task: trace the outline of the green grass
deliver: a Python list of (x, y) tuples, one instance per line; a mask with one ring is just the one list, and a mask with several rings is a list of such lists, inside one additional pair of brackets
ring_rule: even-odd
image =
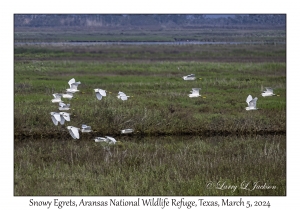
[[(15, 48), (14, 75), (14, 195), (174, 195), (286, 195), (286, 75), (285, 50), (284, 46), (265, 45), (247, 45), (229, 46), (158, 46), (154, 47), (126, 46), (106, 46), (53, 48), (48, 46)], [(64, 92), (71, 77), (81, 82), (73, 99), (64, 101), (71, 104), (71, 122), (56, 126), (51, 122), (50, 112), (58, 111), (58, 104), (51, 103), (52, 94)], [(232, 185), (240, 185), (243, 181), (267, 183), (276, 186), (276, 190), (231, 191), (206, 188), (208, 183), (225, 182)], [(65, 126), (81, 127), (82, 124), (91, 125), (94, 132), (80, 135), (80, 140), (73, 141)], [(109, 147), (94, 142), (93, 137), (106, 135), (113, 136), (120, 142)], [(258, 98), (257, 106), (261, 110), (253, 111), (246, 111), (246, 99), (249, 94)], [(111, 92), (99, 102), (96, 98), (93, 88), (100, 88)], [(260, 94), (265, 87), (273, 87), (276, 96), (263, 98)], [(205, 97), (189, 98), (190, 90), (195, 87), (201, 88), (200, 94)], [(120, 90), (131, 96), (127, 101), (120, 101), (116, 96)], [(196, 74), (198, 79), (194, 81), (185, 81), (180, 77), (192, 73)], [(120, 129), (132, 128), (136, 131), (128, 136), (120, 136)]]
[[(78, 126), (84, 122), (90, 125), (101, 134), (117, 134), (127, 120), (131, 121), (126, 125), (149, 135), (154, 135), (158, 133), (171, 135), (186, 134), (197, 134), (210, 131), (217, 132), (241, 133), (258, 132), (284, 132), (286, 128), (286, 92), (285, 63), (212, 63), (190, 62), (126, 63), (107, 63), (79, 61), (52, 61), (28, 62), (15, 62), (15, 134), (28, 134), (28, 128), (35, 123), (37, 118), (44, 123), (35, 128), (35, 135), (45, 134), (45, 129), (51, 134), (56, 129), (48, 115), (51, 111), (56, 111), (58, 106), (50, 102), (53, 93), (62, 92), (68, 87), (67, 82), (73, 77), (82, 83), (79, 87), (80, 92), (75, 94), (75, 98), (70, 101), (72, 109), (71, 123)], [(262, 109), (254, 112), (245, 112), (246, 98), (249, 94), (259, 98), (257, 106)], [(102, 88), (112, 93), (100, 101), (95, 98), (94, 88)], [(274, 92), (279, 96), (262, 98), (260, 94), (264, 87), (271, 87), (275, 88)], [(201, 98), (188, 98), (189, 91), (195, 87), (201, 87)], [(195, 81), (183, 81), (182, 76), (194, 72), (199, 78)], [(131, 96), (128, 101), (119, 101), (116, 96), (120, 90)], [(178, 71), (178, 66), (183, 69)], [(68, 103), (68, 99), (63, 100)], [(98, 123), (100, 118), (102, 123)]]
[[(15, 195), (35, 196), (40, 195), (103, 195), (116, 196), (120, 195), (159, 196), (174, 196), (236, 195), (240, 196), (245, 195), (286, 195), (285, 168), (286, 159), (285, 136), (275, 136), (231, 137), (212, 137), (208, 138), (198, 137), (161, 137), (136, 139), (129, 137), (120, 138), (121, 143), (108, 148), (91, 140), (50, 139), (18, 141), (15, 142), (15, 159), (14, 163), (15, 177)], [(239, 188), (243, 182), (250, 182), (249, 188), (253, 188), (254, 182), (266, 183), (271, 186), (276, 186), (276, 190), (258, 190), (248, 191)], [(210, 182), (215, 184), (219, 182), (238, 186), (237, 191), (217, 189), (217, 186), (211, 188), (207, 187)]]

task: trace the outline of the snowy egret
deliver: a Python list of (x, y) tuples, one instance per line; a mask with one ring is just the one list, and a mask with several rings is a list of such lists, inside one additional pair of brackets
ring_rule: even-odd
[(95, 142), (107, 142), (107, 138), (101, 137), (97, 137), (93, 140), (95, 140)]
[(122, 101), (129, 99), (127, 98), (131, 96), (128, 96), (124, 93), (119, 91), (117, 98), (122, 99), (120, 100), (124, 100)]
[(195, 80), (196, 79), (195, 74), (191, 74), (189, 75), (181, 77), (185, 80)]
[(276, 94), (273, 93), (273, 89), (271, 88), (266, 87), (266, 91), (265, 91), (262, 93), (260, 94), (264, 97), (269, 96), (273, 96)]
[(257, 103), (258, 98), (256, 97), (253, 99), (251, 95), (249, 95), (246, 100), (246, 101), (248, 105), (248, 107), (244, 108), (248, 111), (249, 110), (257, 110), (256, 105), (256, 101)]
[(53, 93), (54, 99), (50, 100), (53, 102), (51, 103), (56, 103), (63, 102), (61, 99), (62, 94), (58, 93), (54, 93), (54, 95)]
[(95, 93), (96, 91), (96, 96), (98, 100), (101, 100), (103, 96), (106, 96), (106, 92), (108, 92), (106, 90), (98, 89), (94, 89)]
[(201, 96), (199, 93), (199, 91), (202, 89), (200, 88), (192, 88), (192, 91), (189, 91), (192, 93), (187, 96), (191, 97), (197, 97)]
[(121, 134), (124, 134), (131, 133), (135, 130), (133, 129), (123, 129), (125, 130), (121, 130)]
[(59, 110), (63, 111), (64, 110), (69, 110), (70, 108), (70, 104), (66, 104), (62, 102), (59, 102)]
[(73, 92), (68, 91), (67, 90), (65, 94), (62, 94), (62, 97), (65, 98), (72, 99), (73, 97)]
[(70, 134), (73, 138), (74, 139), (79, 139), (79, 131), (80, 129), (76, 127), (71, 126), (67, 126), (67, 130), (68, 129)]
[(91, 126), (88, 126), (84, 124), (82, 126), (81, 132), (91, 132), (92, 130), (91, 131)]
[(69, 89), (65, 89), (69, 92), (74, 93), (80, 91), (78, 90), (77, 89), (78, 85), (82, 83), (79, 81), (80, 82), (75, 82), (75, 80), (73, 77), (68, 83), (70, 87)]
[(59, 112), (60, 116), (61, 116), (61, 120), (60, 121), (61, 125), (63, 125), (65, 121), (66, 119), (66, 121), (70, 121), (70, 114), (65, 112)]
[(59, 124), (57, 123), (61, 121), (61, 117), (59, 113), (55, 112), (50, 112), (51, 116), (51, 118), (54, 124), (57, 125)]
[(114, 138), (109, 136), (105, 136), (107, 140), (106, 142), (108, 142), (110, 144), (115, 144), (117, 142)]

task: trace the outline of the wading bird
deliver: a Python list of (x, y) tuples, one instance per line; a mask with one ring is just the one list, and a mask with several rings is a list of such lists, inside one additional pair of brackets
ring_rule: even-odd
[(92, 130), (91, 131), (91, 126), (88, 126), (84, 124), (82, 126), (81, 132), (84, 132), (82, 133), (87, 132), (91, 132)]
[(249, 95), (246, 100), (246, 101), (248, 105), (248, 107), (244, 108), (248, 111), (249, 110), (257, 110), (256, 105), (258, 98), (256, 97), (253, 99), (251, 95)]
[(196, 79), (195, 74), (191, 74), (189, 75), (181, 77), (185, 80), (195, 80)]
[(54, 95), (53, 93), (54, 99), (50, 100), (53, 102), (51, 103), (56, 103), (63, 102), (61, 99), (62, 94), (58, 93), (54, 93)]
[(65, 121), (66, 119), (66, 121), (70, 121), (70, 114), (65, 112), (59, 112), (60, 116), (61, 116), (61, 120), (60, 121), (61, 125), (63, 125)]
[(129, 99), (127, 98), (131, 96), (128, 96), (124, 93), (119, 91), (117, 98), (122, 99), (120, 100), (124, 100), (122, 101)]
[(95, 93), (96, 91), (96, 96), (98, 100), (101, 100), (103, 96), (106, 96), (106, 92), (108, 92), (106, 90), (98, 89), (94, 89)]
[(260, 94), (264, 97), (269, 96), (273, 96), (276, 94), (273, 93), (273, 89), (271, 88), (266, 87), (266, 91), (265, 91), (262, 93)]
[(78, 90), (77, 89), (78, 85), (82, 83), (79, 81), (80, 82), (75, 82), (75, 80), (73, 77), (68, 83), (70, 87), (69, 89), (65, 89), (69, 92), (74, 93), (80, 91)]
[(62, 102), (59, 102), (59, 110), (63, 111), (64, 110), (69, 110), (70, 108), (70, 104), (66, 104)]
[(117, 142), (114, 138), (109, 136), (105, 136), (107, 140), (106, 142), (108, 142), (110, 144), (115, 144)]
[(125, 130), (121, 130), (121, 134), (124, 134), (131, 133), (135, 130), (133, 129), (123, 129)]
[(197, 97), (201, 96), (199, 93), (199, 91), (202, 89), (200, 88), (192, 88), (192, 91), (189, 91), (192, 93), (187, 96), (191, 97)]
[(51, 118), (54, 124), (57, 125), (59, 124), (57, 123), (61, 121), (61, 117), (59, 113), (55, 112), (50, 112), (51, 116)]
[(73, 97), (73, 92), (68, 91), (67, 90), (65, 94), (62, 94), (62, 97), (65, 98), (72, 99)]
[(71, 126), (67, 126), (67, 130), (68, 129), (70, 134), (73, 138), (74, 139), (79, 139), (79, 131), (80, 129), (76, 127)]
[(107, 142), (107, 138), (101, 137), (97, 137), (93, 140), (95, 140), (95, 142)]

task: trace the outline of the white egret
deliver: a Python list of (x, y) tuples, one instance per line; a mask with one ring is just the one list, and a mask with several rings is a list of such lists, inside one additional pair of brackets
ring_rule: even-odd
[(97, 137), (93, 140), (95, 140), (95, 142), (107, 142), (107, 138), (101, 137)]
[(123, 129), (125, 130), (121, 130), (121, 134), (124, 134), (131, 133), (135, 130), (133, 129)]
[(54, 95), (53, 93), (54, 99), (50, 100), (53, 102), (51, 103), (56, 103), (63, 102), (61, 99), (62, 94), (58, 93), (54, 93)]
[(96, 96), (98, 100), (101, 100), (103, 96), (106, 96), (106, 92), (108, 92), (106, 90), (98, 89), (94, 89), (95, 93), (96, 91)]
[(57, 123), (61, 121), (61, 117), (59, 113), (55, 112), (50, 112), (51, 116), (51, 118), (54, 124), (57, 125), (59, 124)]
[(79, 139), (79, 131), (80, 129), (76, 127), (71, 126), (67, 126), (67, 130), (68, 129), (70, 134), (73, 138), (74, 139)]
[(256, 101), (257, 103), (258, 98), (256, 97), (253, 99), (251, 95), (249, 95), (246, 100), (246, 101), (248, 105), (248, 107), (244, 108), (248, 111), (249, 110), (257, 110), (256, 105)]
[(84, 124), (82, 126), (81, 132), (91, 132), (92, 130), (91, 131), (91, 126), (88, 126)]
[(108, 142), (110, 144), (115, 144), (117, 142), (114, 138), (109, 136), (105, 136), (107, 140), (106, 142)]
[(191, 74), (189, 75), (181, 77), (185, 80), (195, 80), (196, 79), (195, 74)]
[(199, 91), (202, 89), (200, 88), (192, 88), (192, 91), (189, 91), (192, 93), (187, 96), (191, 97), (197, 97), (201, 96), (199, 93)]
[(60, 121), (61, 125), (63, 125), (65, 121), (66, 119), (66, 121), (70, 121), (70, 114), (65, 112), (59, 112), (60, 116), (61, 116), (61, 120)]
[(59, 110), (63, 111), (64, 110), (69, 110), (70, 108), (70, 104), (66, 104), (61, 102), (59, 102)]
[(73, 77), (68, 83), (70, 87), (69, 89), (65, 89), (69, 92), (74, 93), (80, 91), (78, 90), (77, 89), (78, 85), (82, 83), (79, 81), (80, 82), (75, 82), (75, 80)]
[(65, 94), (62, 94), (62, 97), (65, 98), (72, 99), (73, 97), (73, 92), (68, 91), (67, 90)]
[(122, 101), (129, 99), (127, 98), (131, 96), (128, 96), (124, 93), (119, 91), (117, 98), (122, 99), (120, 100), (124, 100)]
[(265, 91), (262, 93), (260, 94), (264, 97), (269, 96), (273, 96), (276, 94), (273, 93), (273, 89), (271, 88), (266, 87), (266, 91)]

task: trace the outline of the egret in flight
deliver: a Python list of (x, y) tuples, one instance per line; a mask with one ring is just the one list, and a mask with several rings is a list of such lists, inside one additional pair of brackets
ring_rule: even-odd
[(79, 139), (79, 131), (80, 129), (76, 127), (71, 126), (67, 126), (67, 130), (68, 129), (70, 134), (73, 138), (74, 139)]
[(192, 91), (189, 91), (192, 93), (187, 96), (191, 97), (197, 97), (201, 96), (199, 93), (199, 91), (202, 89), (200, 88), (192, 88)]
[(256, 105), (258, 98), (256, 97), (253, 99), (251, 95), (249, 95), (246, 100), (246, 101), (248, 105), (248, 107), (244, 108), (248, 111), (249, 110), (257, 110)]
[(195, 80), (196, 79), (195, 74), (191, 74), (189, 75), (181, 77), (185, 80)]
[(75, 82), (75, 80), (73, 77), (68, 83), (70, 87), (69, 89), (65, 89), (69, 92), (74, 93), (79, 91), (77, 88), (79, 84), (81, 84), (80, 80), (79, 82)]
[(101, 100), (103, 96), (106, 96), (106, 92), (108, 92), (106, 90), (98, 89), (94, 89), (94, 90), (96, 94), (97, 99), (100, 100)]
[(119, 91), (117, 98), (122, 99), (120, 100), (124, 100), (122, 101), (129, 99), (127, 98), (131, 96), (128, 96), (124, 93)]
[(91, 132), (92, 130), (91, 131), (91, 126), (88, 126), (84, 124), (82, 126), (81, 132), (84, 132), (82, 133), (87, 132)]
[(64, 110), (69, 110), (70, 108), (70, 104), (66, 104), (62, 102), (59, 102), (59, 110), (63, 111)]
[(131, 133), (135, 130), (133, 129), (123, 129), (125, 130), (121, 130), (121, 134), (124, 134)]
[(101, 137), (97, 137), (93, 140), (95, 140), (95, 142), (107, 142), (107, 138)]
[(56, 103), (63, 102), (61, 99), (62, 94), (58, 93), (54, 93), (54, 95), (53, 93), (54, 99), (50, 100), (53, 102), (51, 103)]
[(105, 141), (108, 142), (110, 144), (115, 144), (117, 142), (114, 138), (109, 136), (105, 136), (107, 140)]
[(273, 96), (276, 94), (273, 93), (273, 89), (271, 88), (266, 87), (266, 91), (265, 91), (262, 93), (260, 94), (264, 97), (269, 96)]

